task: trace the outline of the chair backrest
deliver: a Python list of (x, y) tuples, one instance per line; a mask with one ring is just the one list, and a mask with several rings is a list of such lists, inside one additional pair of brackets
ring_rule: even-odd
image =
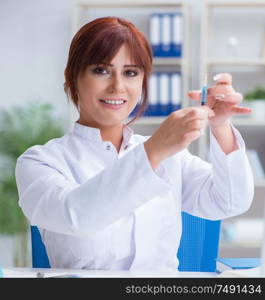
[[(219, 240), (220, 236), (221, 221), (212, 221), (192, 216), (192, 215), (182, 212), (182, 235), (179, 249), (177, 254), (179, 261), (179, 271), (191, 271), (212, 272), (216, 272), (216, 259), (218, 255)], [(47, 254), (38, 229), (36, 226), (31, 226), (32, 254), (32, 266), (36, 268), (49, 268), (50, 266)]]
[(45, 247), (42, 241), (40, 233), (37, 226), (30, 226), (31, 230), (31, 235), (32, 255), (32, 267), (35, 268), (50, 268), (49, 260), (47, 255)]
[(191, 271), (212, 272), (216, 272), (216, 259), (218, 255), (219, 242), (220, 236), (221, 225), (221, 221), (213, 221), (193, 216), (187, 213), (182, 212), (182, 235), (179, 248), (177, 255), (179, 260), (179, 271)]

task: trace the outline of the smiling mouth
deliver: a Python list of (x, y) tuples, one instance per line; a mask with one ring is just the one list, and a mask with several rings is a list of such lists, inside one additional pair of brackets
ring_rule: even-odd
[(100, 102), (111, 105), (121, 105), (127, 102), (127, 101), (122, 99), (116, 100), (104, 99), (100, 99)]

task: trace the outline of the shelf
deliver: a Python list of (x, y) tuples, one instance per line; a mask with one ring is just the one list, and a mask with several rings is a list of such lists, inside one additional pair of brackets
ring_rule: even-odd
[[(254, 126), (252, 127), (259, 126), (265, 126), (265, 120), (258, 120), (251, 118), (243, 118), (245, 117), (239, 118), (241, 117), (234, 117), (236, 118), (232, 118), (232, 121), (233, 125), (238, 126)], [(158, 117), (142, 117), (135, 122), (136, 125), (152, 125), (159, 124), (165, 120), (166, 118), (167, 117), (162, 117), (156, 116)]]
[[(265, 120), (258, 120), (253, 118), (243, 117), (232, 117), (232, 119), (231, 120), (233, 125), (238, 126), (257, 127), (261, 127), (265, 126)], [(159, 124), (167, 118), (162, 116), (158, 116), (156, 117), (142, 117), (135, 122), (135, 124), (147, 124), (145, 125), (154, 124)]]
[[(258, 188), (265, 188), (265, 180), (261, 180), (263, 181), (256, 181), (255, 183), (255, 187)], [(265, 201), (265, 196), (264, 199)]]
[(177, 58), (172, 57), (166, 58), (160, 57), (162, 58), (158, 57), (154, 57), (153, 62), (154, 65), (160, 66), (164, 66), (179, 65), (183, 64), (184, 60), (180, 58), (176, 57)]
[(265, 7), (265, 3), (263, 2), (254, 1), (252, 2), (241, 1), (233, 2), (229, 1), (229, 2), (224, 1), (222, 2), (213, 1), (209, 1), (208, 0), (207, 5), (212, 8), (215, 7), (227, 7), (231, 8), (236, 7), (250, 7), (248, 8), (255, 7)]
[(77, 3), (77, 6), (85, 8), (90, 7), (88, 8), (99, 7), (104, 7), (102, 8), (111, 7), (134, 7), (136, 6), (141, 8), (146, 7), (155, 7), (153, 6), (162, 7), (180, 7), (184, 6), (184, 3), (178, 2), (171, 0), (172, 1), (169, 0), (161, 2), (160, 0), (154, 1), (156, 0), (148, 1), (137, 0), (131, 1), (121, 1), (123, 0), (110, 1), (104, 0), (106, 1), (98, 1), (93, 3), (89, 2), (81, 1)]
[(260, 248), (261, 246), (261, 242), (245, 241), (241, 241), (243, 242), (220, 242), (220, 247), (225, 248), (256, 248)]
[(265, 66), (265, 59), (256, 59), (252, 60), (242, 59), (209, 59), (205, 62), (208, 66), (219, 65), (240, 66)]

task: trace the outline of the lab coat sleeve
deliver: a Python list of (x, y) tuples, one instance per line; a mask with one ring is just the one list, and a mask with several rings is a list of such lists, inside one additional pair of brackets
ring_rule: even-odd
[(223, 219), (244, 213), (250, 207), (254, 193), (254, 189), (253, 176), (245, 150), (245, 144), (239, 132), (232, 126), (233, 132), (239, 148), (227, 155), (223, 152), (213, 134), (210, 132), (210, 163), (204, 161), (197, 157), (190, 154), (187, 150), (183, 151), (182, 162), (182, 174), (183, 178), (182, 193), (182, 209), (187, 212), (193, 215), (213, 220)]
[(79, 185), (66, 178), (61, 172), (49, 163), (49, 158), (45, 156), (47, 152), (42, 153), (43, 149), (39, 146), (31, 148), (18, 159), (16, 167), (16, 178), (19, 195), (19, 204), (31, 224), (55, 232), (80, 236), (86, 236), (90, 235), (114, 222), (121, 217), (131, 213), (138, 207), (155, 197), (163, 194), (170, 189), (169, 184), (154, 172), (148, 160), (143, 144), (139, 144), (125, 155), (105, 168), (105, 169), (87, 181), (83, 184)]

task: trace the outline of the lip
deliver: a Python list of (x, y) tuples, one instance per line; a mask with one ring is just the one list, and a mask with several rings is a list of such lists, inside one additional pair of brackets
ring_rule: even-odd
[[(106, 99), (99, 99), (99, 101), (104, 107), (114, 110), (118, 110), (125, 106), (125, 105), (127, 101), (127, 100), (119, 98), (114, 99), (112, 98), (108, 98)], [(120, 101), (125, 101), (124, 103), (120, 104), (113, 104), (105, 103), (101, 100), (105, 100)]]

